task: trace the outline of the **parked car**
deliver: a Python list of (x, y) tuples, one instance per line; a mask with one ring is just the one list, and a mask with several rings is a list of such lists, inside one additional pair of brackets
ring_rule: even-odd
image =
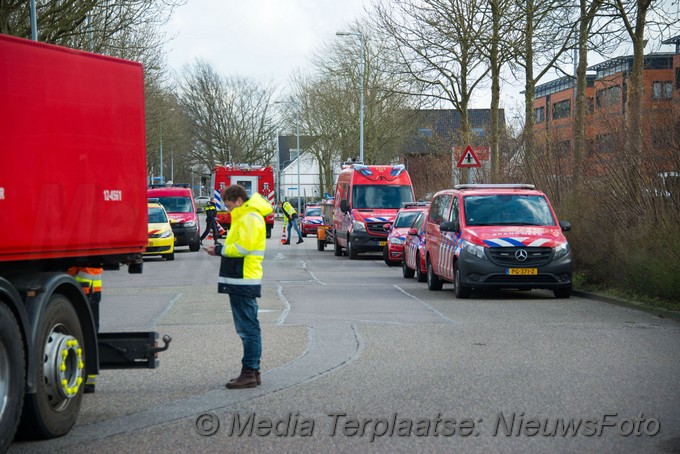
[(418, 214), (412, 226), (408, 230), (404, 245), (404, 258), (402, 262), (403, 278), (412, 278), (416, 276), (418, 282), (425, 282), (427, 279), (425, 237), (425, 225), (426, 211)]
[(194, 199), (188, 184), (151, 185), (146, 193), (149, 198), (157, 198), (159, 202), (163, 205), (169, 217), (173, 232), (175, 236), (175, 246), (189, 246), (190, 251), (195, 252), (200, 249), (200, 224), (194, 202)]
[(318, 227), (322, 224), (322, 209), (320, 205), (308, 205), (300, 219), (300, 224), (302, 236), (305, 237), (309, 234), (317, 234)]
[(169, 261), (174, 260), (174, 247), (175, 239), (167, 213), (163, 206), (155, 199), (150, 199), (148, 203), (148, 241), (146, 249), (143, 255), (148, 256), (154, 256), (159, 255)]
[(385, 263), (389, 266), (397, 266), (401, 264), (403, 259), (404, 245), (408, 230), (412, 225), (418, 214), (427, 210), (429, 202), (411, 202), (404, 203), (402, 208), (398, 212), (394, 222), (391, 226), (387, 225), (386, 227), (389, 231), (386, 244), (383, 249), (383, 258)]
[(531, 185), (521, 184), (481, 185), (459, 185), (452, 189), (440, 191), (433, 196), (426, 220), (427, 281), (429, 290), (440, 290), (445, 282), (453, 283), (456, 298), (468, 298), (473, 289), (551, 289), (557, 298), (569, 298), (572, 288), (572, 258), (569, 244), (563, 233), (571, 229), (570, 222), (558, 220), (546, 195)]
[(206, 196), (199, 196), (195, 198), (195, 203), (196, 207), (204, 207), (209, 203), (210, 199), (210, 197)]

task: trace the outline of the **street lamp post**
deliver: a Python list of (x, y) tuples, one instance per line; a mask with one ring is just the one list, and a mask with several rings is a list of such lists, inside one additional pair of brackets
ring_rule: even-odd
[(161, 121), (160, 128), (160, 184), (164, 184), (165, 183), (163, 173), (163, 129), (162, 127), (163, 125)]
[(362, 32), (343, 32), (339, 31), (335, 33), (338, 36), (358, 36), (360, 39), (360, 155), (359, 159), (362, 164), (364, 161), (364, 86), (364, 75), (365, 71), (364, 56), (364, 36)]
[[(163, 171), (163, 122), (161, 118), (160, 127), (160, 174), (161, 184), (165, 184), (164, 176)], [(171, 157), (171, 174), (174, 173), (173, 163)], [(172, 108), (168, 111), (175, 112), (175, 108)], [(173, 174), (171, 178), (175, 178)]]
[(295, 108), (296, 115), (295, 119), (296, 127), (296, 140), (297, 162), (297, 210), (299, 214), (301, 210), (301, 205), (300, 196), (301, 192), (300, 187), (300, 146), (299, 123), (299, 103), (292, 101), (288, 102), (282, 101), (275, 101), (276, 104), (284, 103), (288, 103), (292, 104)]

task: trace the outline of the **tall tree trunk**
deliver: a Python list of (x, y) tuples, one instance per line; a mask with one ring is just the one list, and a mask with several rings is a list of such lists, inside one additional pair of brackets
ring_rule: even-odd
[(491, 11), (492, 15), (492, 36), (490, 57), (491, 77), (490, 134), (490, 140), (491, 178), (493, 183), (500, 182), (501, 169), (499, 115), (500, 85), (499, 41), (500, 39), (500, 17), (499, 0), (490, 0)]
[[(526, 17), (524, 38), (525, 40), (525, 59), (526, 63), (525, 74), (525, 122), (523, 138), (524, 154), (524, 163), (525, 175), (528, 183), (535, 183), (535, 171), (534, 167), (535, 163), (534, 136), (533, 128), (534, 124), (533, 105), (535, 90), (535, 86), (533, 70), (533, 51), (534, 7), (533, 0), (526, 0)], [(546, 116), (550, 114), (546, 111)]]

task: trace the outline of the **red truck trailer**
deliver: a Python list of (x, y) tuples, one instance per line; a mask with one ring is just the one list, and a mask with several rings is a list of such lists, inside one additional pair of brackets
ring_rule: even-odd
[(141, 64), (26, 40), (0, 34), (0, 210), (4, 218), (0, 226), (0, 452), (4, 452), (13, 439), (17, 426), (33, 437), (50, 438), (66, 434), (76, 421), (84, 392), (84, 379), (104, 368), (157, 368), (157, 353), (168, 347), (157, 347), (157, 333), (97, 333), (87, 295), (67, 270), (72, 266), (114, 269), (127, 264), (129, 273), (142, 273), (142, 254), (147, 243), (147, 192), (143, 69)]
[[(274, 179), (273, 167), (269, 167), (242, 165), (227, 165), (225, 166), (216, 166), (211, 175), (211, 186), (213, 189), (213, 196), (217, 201), (217, 219), (218, 223), (228, 230), (231, 223), (230, 215), (226, 210), (226, 206), (222, 201), (221, 196), (221, 192), (227, 187), (234, 184), (240, 184), (245, 188), (249, 196), (254, 192), (256, 192), (267, 198), (274, 208), (275, 202)], [(265, 217), (266, 227), (266, 237), (270, 238), (274, 223), (274, 213)]]

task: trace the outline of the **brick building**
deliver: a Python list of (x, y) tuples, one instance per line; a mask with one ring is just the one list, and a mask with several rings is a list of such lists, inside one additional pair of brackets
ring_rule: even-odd
[[(642, 161), (655, 164), (649, 168), (657, 172), (677, 172), (678, 155), (677, 142), (672, 139), (673, 134), (680, 134), (680, 36), (665, 40), (663, 44), (675, 44), (675, 52), (649, 54), (645, 56), (643, 75), (643, 103), (645, 140), (644, 148), (649, 153)], [(586, 100), (587, 107), (585, 132), (586, 144), (585, 158), (589, 164), (588, 168), (597, 171), (599, 164), (615, 162), (620, 155), (623, 133), (625, 129), (627, 110), (628, 84), (633, 64), (633, 55), (614, 58), (587, 68), (594, 73), (587, 75)], [(562, 168), (570, 173), (575, 97), (575, 78), (568, 76), (537, 86), (534, 101), (534, 129), (538, 144), (566, 163)]]

